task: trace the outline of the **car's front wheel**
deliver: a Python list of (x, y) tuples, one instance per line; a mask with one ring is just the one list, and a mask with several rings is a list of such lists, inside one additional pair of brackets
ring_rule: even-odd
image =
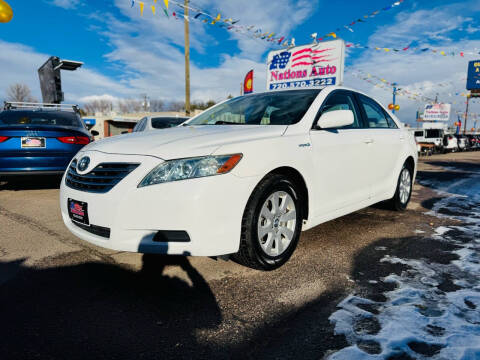
[(302, 217), (298, 194), (293, 183), (282, 175), (276, 174), (270, 174), (255, 189), (248, 202), (242, 220), (241, 239), (239, 252), (233, 256), (234, 260), (246, 266), (263, 270), (273, 270), (284, 264), (290, 257), (295, 249), (299, 239), (302, 223)]
[(412, 190), (413, 182), (413, 173), (409, 166), (405, 163), (402, 168), (397, 182), (397, 186), (395, 194), (393, 198), (389, 200), (389, 205), (392, 209), (397, 211), (401, 211), (405, 210), (407, 206), (410, 199)]

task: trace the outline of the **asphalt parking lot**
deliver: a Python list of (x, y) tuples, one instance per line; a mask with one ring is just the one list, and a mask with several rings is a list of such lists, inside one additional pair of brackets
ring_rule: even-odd
[[(401, 272), (404, 265), (379, 261), (386, 251), (391, 256), (427, 257), (432, 261), (449, 261), (448, 245), (430, 238), (440, 226), (459, 224), (461, 220), (427, 214), (442, 197), (431, 185), (439, 181), (458, 179), (480, 173), (480, 151), (421, 157), (418, 173), (419, 182), (415, 186), (412, 200), (407, 211), (397, 213), (375, 206), (324, 224), (302, 234), (299, 245), (290, 261), (280, 269), (270, 272), (260, 272), (243, 267), (232, 262), (207, 258), (153, 256), (110, 251), (92, 246), (72, 236), (63, 225), (58, 204), (58, 178), (26, 178), (0, 182), (0, 359), (84, 359), (93, 358), (118, 359), (145, 358), (321, 358), (349, 345), (351, 340), (336, 332), (329, 318), (345, 296), (355, 293), (378, 302), (385, 301), (384, 293), (392, 285), (374, 280)], [(453, 281), (445, 279), (442, 291), (449, 291)]]

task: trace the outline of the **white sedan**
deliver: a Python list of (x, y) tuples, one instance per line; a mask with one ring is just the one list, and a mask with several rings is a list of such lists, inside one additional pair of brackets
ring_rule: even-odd
[(324, 89), (292, 90), (254, 94), (230, 99), (213, 107), (191, 119), (182, 126), (161, 131), (122, 135), (97, 141), (86, 146), (72, 160), (61, 184), (60, 202), (63, 219), (69, 230), (79, 237), (98, 246), (121, 251), (209, 256), (231, 255), (234, 260), (251, 267), (267, 270), (275, 269), (287, 261), (296, 247), (301, 231), (384, 200), (394, 209), (404, 211), (409, 201), (416, 172), (417, 154), (414, 138), (397, 119), (375, 100), (359, 92), (342, 87), (332, 86)]

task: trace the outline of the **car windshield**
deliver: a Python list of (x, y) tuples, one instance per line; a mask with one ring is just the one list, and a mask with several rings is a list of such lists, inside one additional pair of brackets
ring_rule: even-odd
[(314, 90), (298, 90), (282, 91), (250, 95), (234, 98), (210, 109), (205, 111), (188, 123), (188, 125), (226, 125), (230, 124), (243, 125), (288, 125), (298, 123), (320, 91), (316, 89)]
[(4, 111), (0, 113), (0, 125), (16, 126), (19, 125), (34, 125), (57, 126), (80, 127), (81, 125), (77, 117), (74, 113), (62, 112), (48, 112), (26, 111)]
[(151, 124), (153, 128), (157, 129), (161, 129), (173, 127), (177, 126), (189, 119), (186, 117), (159, 117), (157, 118), (152, 118), (151, 120)]

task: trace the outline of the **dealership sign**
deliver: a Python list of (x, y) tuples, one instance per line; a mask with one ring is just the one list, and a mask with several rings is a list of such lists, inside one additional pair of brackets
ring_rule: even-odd
[(470, 61), (468, 65), (467, 83), (466, 88), (467, 90), (471, 90), (480, 89), (480, 60), (476, 60), (474, 61)]
[(336, 40), (301, 46), (269, 52), (267, 60), (267, 90), (274, 90), (298, 88), (322, 88), (329, 85), (341, 85), (343, 80), (344, 60), (345, 45), (343, 40)]
[(424, 111), (423, 118), (424, 121), (449, 121), (450, 116), (451, 104), (427, 104)]

